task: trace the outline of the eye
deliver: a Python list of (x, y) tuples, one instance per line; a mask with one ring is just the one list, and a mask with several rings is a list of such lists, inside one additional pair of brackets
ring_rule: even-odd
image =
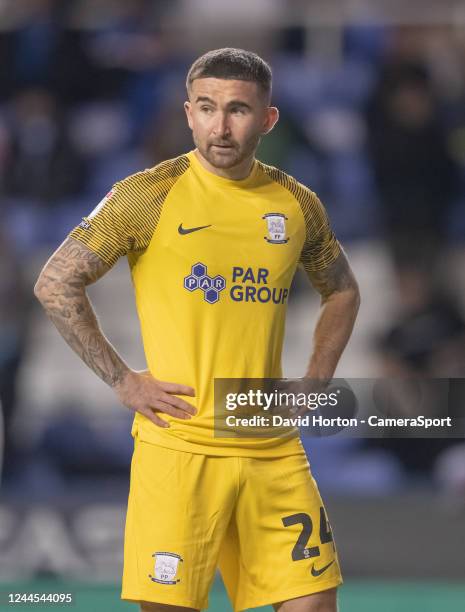
[(245, 110), (243, 107), (234, 107), (231, 112), (234, 114), (237, 114), (244, 115), (246, 111)]
[(201, 109), (202, 113), (203, 112), (209, 113), (212, 112), (213, 109), (210, 107), (206, 106), (202, 106)]

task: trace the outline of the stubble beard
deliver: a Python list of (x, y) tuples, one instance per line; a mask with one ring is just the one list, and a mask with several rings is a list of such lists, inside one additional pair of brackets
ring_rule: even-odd
[[(226, 141), (214, 143), (210, 142), (202, 143), (194, 136), (194, 143), (201, 154), (213, 167), (221, 169), (228, 169), (238, 165), (248, 158), (254, 155), (260, 141), (260, 135), (252, 135), (241, 147), (236, 141)], [(231, 145), (231, 147), (222, 151), (220, 147), (211, 146), (215, 144)]]

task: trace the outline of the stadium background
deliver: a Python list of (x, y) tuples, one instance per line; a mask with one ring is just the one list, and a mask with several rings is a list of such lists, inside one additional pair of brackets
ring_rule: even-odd
[[(346, 378), (395, 376), (464, 377), (465, 363), (465, 10), (460, 2), (313, 1), (105, 0), (4, 0), (0, 1), (0, 386), (5, 434), (5, 453), (0, 496), (0, 609), (9, 590), (74, 592), (76, 611), (136, 609), (119, 601), (123, 525), (131, 453), (130, 416), (107, 389), (67, 348), (33, 299), (32, 284), (49, 254), (119, 178), (193, 148), (182, 110), (185, 72), (194, 58), (210, 48), (239, 45), (262, 54), (274, 68), (274, 100), (282, 117), (274, 133), (263, 141), (259, 157), (288, 171), (316, 191), (325, 203), (337, 234), (346, 247), (361, 287), (362, 303), (356, 331), (337, 372)], [(456, 440), (326, 440), (306, 440), (311, 466), (320, 486), (336, 536), (346, 582), (340, 596), (341, 612), (465, 610), (465, 445)], [(126, 262), (122, 262), (90, 292), (104, 329), (132, 367), (144, 366)], [(307, 359), (318, 302), (302, 277), (297, 277), (289, 309), (284, 362), (286, 376), (301, 376)], [(210, 611), (229, 610), (219, 578), (212, 591)]]

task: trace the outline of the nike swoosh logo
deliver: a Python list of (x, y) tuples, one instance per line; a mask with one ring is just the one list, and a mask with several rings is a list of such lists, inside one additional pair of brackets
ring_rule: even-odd
[(190, 228), (183, 228), (181, 223), (178, 228), (178, 230), (179, 234), (184, 235), (210, 227), (211, 227), (211, 224), (209, 225), (202, 226)]
[(316, 569), (314, 565), (313, 565), (311, 569), (311, 573), (313, 577), (317, 577), (324, 573), (334, 562), (334, 560), (328, 564), (320, 569)]

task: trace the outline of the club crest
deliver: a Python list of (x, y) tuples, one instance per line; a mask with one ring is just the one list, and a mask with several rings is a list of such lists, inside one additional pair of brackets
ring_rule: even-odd
[(267, 242), (275, 244), (283, 244), (289, 242), (289, 237), (286, 237), (286, 223), (287, 218), (284, 214), (280, 213), (266, 213), (262, 218), (266, 221), (268, 233), (268, 236), (264, 237)]
[(178, 569), (179, 562), (184, 561), (179, 555), (169, 552), (157, 552), (152, 555), (155, 559), (154, 568), (154, 574), (153, 576), (149, 574), (149, 578), (154, 582), (162, 584), (168, 584), (172, 585), (177, 583), (181, 580), (176, 578), (176, 576)]

